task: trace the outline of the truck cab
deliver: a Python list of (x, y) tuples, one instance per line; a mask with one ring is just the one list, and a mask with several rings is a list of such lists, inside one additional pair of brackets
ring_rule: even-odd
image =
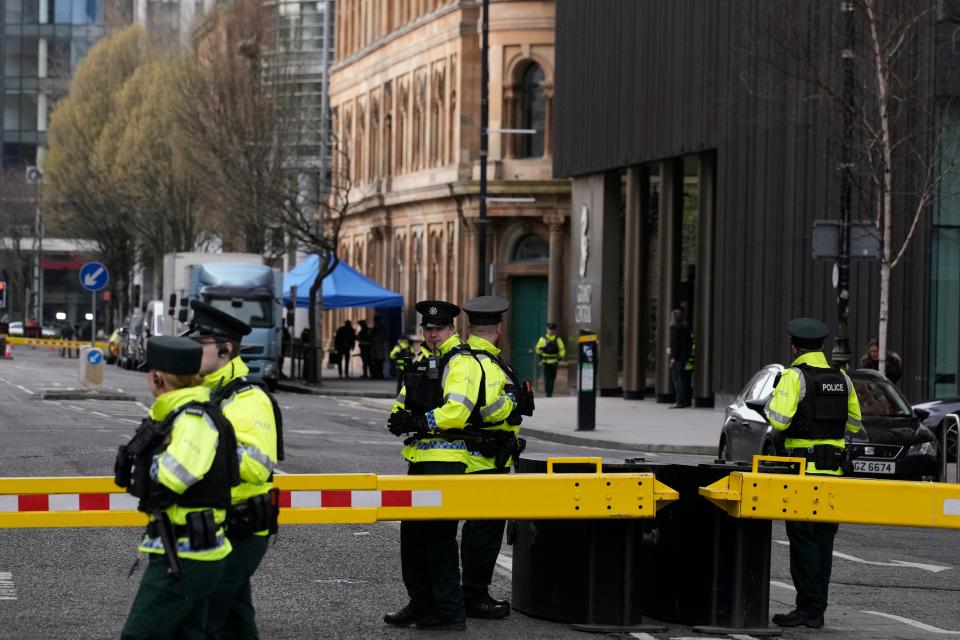
[(209, 263), (195, 267), (192, 273), (190, 289), (195, 297), (241, 320), (251, 327), (251, 333), (243, 339), (240, 356), (250, 369), (248, 379), (262, 383), (272, 390), (275, 386), (279, 376), (280, 334), (282, 318), (280, 301), (278, 296), (282, 285), (280, 271), (264, 265), (221, 263)]

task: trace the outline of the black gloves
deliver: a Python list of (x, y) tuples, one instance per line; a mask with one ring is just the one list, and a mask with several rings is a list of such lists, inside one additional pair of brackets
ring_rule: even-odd
[(389, 432), (396, 436), (400, 436), (411, 431), (413, 418), (411, 413), (401, 409), (391, 414), (388, 419), (387, 426)]
[(387, 428), (395, 436), (400, 436), (409, 433), (426, 433), (428, 429), (426, 416), (419, 416), (414, 418), (410, 412), (404, 410), (400, 410), (391, 414), (388, 419)]

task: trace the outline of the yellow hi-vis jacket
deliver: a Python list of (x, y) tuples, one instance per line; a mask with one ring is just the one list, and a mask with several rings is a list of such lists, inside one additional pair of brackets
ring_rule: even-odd
[[(803, 354), (794, 360), (789, 368), (782, 372), (779, 381), (765, 407), (765, 415), (775, 429), (783, 431), (789, 427), (797, 410), (798, 403), (804, 398), (806, 390), (802, 373), (794, 366), (805, 365), (816, 368), (830, 368), (825, 356), (821, 351)], [(857, 395), (849, 376), (843, 372), (848, 388), (848, 413), (846, 430), (855, 433), (861, 429), (861, 411)], [(844, 439), (802, 439), (786, 437), (785, 442), (786, 449), (806, 449), (816, 445), (827, 444), (843, 449), (845, 445)], [(807, 472), (828, 475), (843, 475), (841, 470), (819, 470), (811, 460), (807, 462)]]
[[(441, 406), (427, 412), (426, 417), (428, 426), (431, 430), (466, 429), (468, 420), (478, 400), (482, 372), (480, 363), (468, 351), (454, 354), (445, 366), (441, 379), (444, 400)], [(435, 438), (423, 438), (403, 447), (402, 454), (410, 463), (429, 462), (461, 462), (467, 465), (470, 455), (463, 441), (451, 441)], [(460, 343), (459, 336), (455, 333), (445, 341), (434, 354), (439, 360)], [(393, 407), (392, 413), (405, 408), (406, 389), (404, 385)], [(428, 358), (431, 353), (424, 344), (417, 359)]]
[(400, 339), (390, 352), (389, 355), (390, 360), (394, 362), (398, 373), (403, 373), (405, 366), (404, 355), (408, 352), (412, 355), (412, 350), (408, 340), (404, 339)]
[[(505, 386), (512, 383), (503, 369), (491, 358), (485, 354), (499, 355), (501, 350), (488, 340), (477, 336), (469, 336), (467, 343), (474, 351), (483, 369), (485, 384), (485, 406), (481, 407), (480, 415), (484, 423), (483, 430), (496, 431), (508, 431), (515, 435), (519, 433), (520, 425), (509, 425), (506, 420), (516, 406), (516, 399), (505, 391)], [(476, 452), (470, 452), (467, 463), (467, 473), (496, 468), (495, 458), (485, 457)], [(507, 463), (508, 468), (512, 463), (512, 457)]]
[[(213, 465), (218, 447), (219, 433), (210, 417), (182, 412), (174, 421), (170, 433), (170, 441), (165, 451), (154, 456), (150, 474), (153, 479), (177, 494), (182, 494), (191, 486), (203, 478)], [(159, 396), (151, 408), (149, 416), (154, 420), (160, 422), (171, 412), (190, 402), (207, 402), (210, 397), (209, 390), (202, 386), (197, 386), (170, 391)], [(192, 550), (188, 537), (178, 537), (177, 542), (179, 557), (193, 560), (214, 561), (224, 558), (231, 552), (232, 547), (221, 526), (216, 531), (217, 545), (211, 548), (198, 551)], [(172, 524), (184, 526), (188, 513), (205, 509), (183, 507), (173, 504), (165, 510)], [(147, 553), (164, 554), (162, 539), (144, 535), (138, 550)], [(220, 526), (224, 521), (227, 513), (222, 509), (213, 509), (215, 522)]]
[[(565, 360), (566, 352), (563, 340), (557, 335), (550, 336), (546, 335), (539, 338), (534, 350), (536, 355), (540, 358), (541, 364), (548, 365), (556, 365), (560, 360)], [(544, 350), (549, 343), (556, 342), (557, 353), (545, 353)]]
[[(272, 403), (264, 391), (252, 384), (226, 398), (219, 404), (223, 413), (233, 427), (237, 442), (237, 452), (241, 484), (231, 488), (231, 499), (233, 504), (241, 503), (252, 497), (267, 493), (273, 485), (270, 479), (277, 461), (277, 433)], [(236, 379), (245, 377), (249, 373), (249, 369), (238, 355), (220, 369), (206, 376), (203, 382), (211, 391)], [(268, 535), (266, 529), (256, 535)]]

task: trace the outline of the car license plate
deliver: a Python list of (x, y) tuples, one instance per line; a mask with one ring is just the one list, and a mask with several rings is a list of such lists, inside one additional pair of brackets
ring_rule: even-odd
[(854, 471), (857, 472), (884, 474), (895, 474), (896, 464), (892, 462), (861, 460), (854, 460)]

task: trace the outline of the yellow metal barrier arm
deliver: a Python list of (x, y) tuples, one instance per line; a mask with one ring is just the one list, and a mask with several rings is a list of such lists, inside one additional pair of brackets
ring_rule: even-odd
[[(821, 475), (758, 473), (755, 459), (753, 472), (735, 472), (708, 486), (699, 488), (700, 494), (733, 517), (752, 519), (808, 521), (960, 529), (960, 485), (939, 483), (863, 479)], [(796, 461), (800, 459), (772, 458), (777, 461)]]
[[(429, 476), (379, 476), (372, 474), (287, 475), (277, 476), (274, 484), (281, 490), (280, 524), (338, 524), (404, 520), (654, 518), (658, 509), (679, 498), (677, 492), (656, 480), (652, 474), (613, 473), (590, 473)], [(136, 500), (118, 488), (110, 477), (79, 478), (0, 478), (0, 528), (138, 526), (145, 524), (146, 516), (136, 510)]]

